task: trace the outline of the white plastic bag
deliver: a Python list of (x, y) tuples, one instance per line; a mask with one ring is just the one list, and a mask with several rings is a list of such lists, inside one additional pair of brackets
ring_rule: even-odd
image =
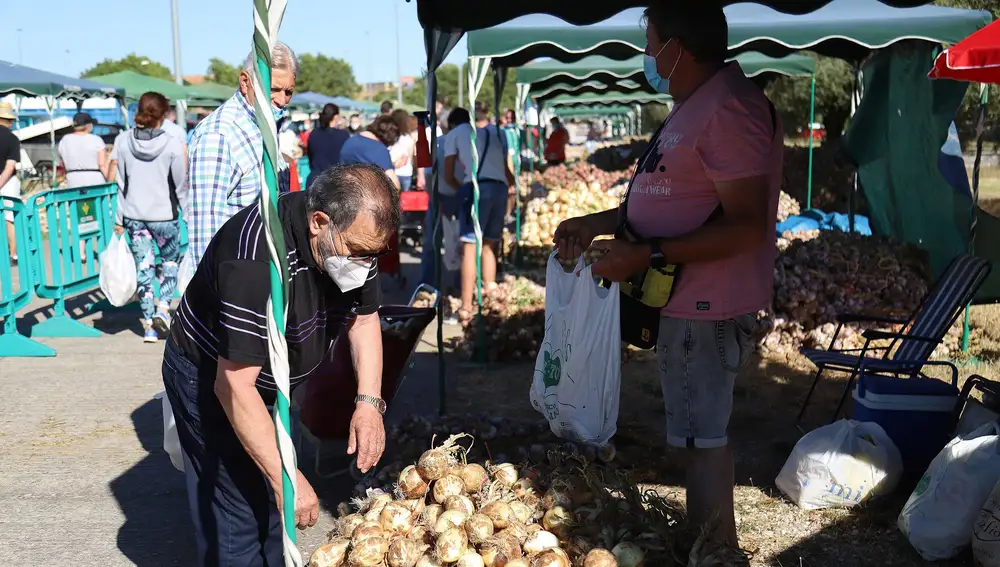
[(191, 279), (193, 278), (196, 268), (194, 264), (193, 259), (190, 253), (186, 253), (179, 265), (177, 277), (177, 290), (180, 295), (183, 295)]
[(165, 391), (157, 395), (161, 399), (162, 407), (163, 435), (163, 446), (164, 450), (168, 455), (173, 466), (179, 471), (184, 472), (184, 465), (181, 448), (171, 404)]
[(545, 416), (553, 432), (559, 437), (604, 446), (616, 432), (619, 408), (620, 380), (620, 303), (618, 285), (614, 283), (608, 290), (595, 283), (590, 266), (583, 268), (581, 261), (573, 272), (566, 273), (553, 254), (549, 259), (546, 276), (545, 325), (544, 339), (536, 361), (530, 396), (533, 407)]
[(946, 445), (931, 463), (901, 511), (897, 522), (900, 529), (923, 558), (929, 561), (945, 559), (956, 556), (971, 542), (975, 520), (993, 488), (1000, 479), (1000, 455), (998, 441), (1000, 427), (995, 421), (980, 427), (968, 435), (956, 437)]
[(975, 563), (978, 567), (1000, 567), (1000, 481), (994, 487), (974, 523), (973, 532), (972, 547)]
[(869, 499), (893, 491), (903, 472), (901, 454), (882, 428), (877, 423), (841, 420), (809, 432), (798, 441), (776, 479), (776, 486), (791, 500), (804, 510), (837, 507), (852, 507)]
[(462, 256), (461, 249), (459, 220), (456, 218), (441, 217), (442, 240), (444, 247), (443, 263), (446, 271), (455, 271), (461, 269), (461, 260)]
[(125, 305), (131, 301), (136, 292), (137, 286), (137, 277), (136, 264), (124, 234), (114, 234), (108, 246), (100, 255), (100, 268), (99, 281), (101, 290), (112, 305), (120, 307)]

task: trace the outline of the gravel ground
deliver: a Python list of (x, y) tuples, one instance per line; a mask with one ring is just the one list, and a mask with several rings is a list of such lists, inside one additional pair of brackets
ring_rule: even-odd
[[(182, 474), (173, 469), (162, 447), (162, 403), (153, 397), (163, 389), (159, 373), (163, 344), (149, 345), (140, 341), (134, 311), (87, 315), (83, 306), (95, 299), (92, 295), (70, 303), (74, 316), (106, 332), (97, 339), (41, 339), (59, 352), (55, 358), (5, 358), (0, 363), (0, 448), (0, 565), (13, 566), (48, 564), (110, 567), (133, 565), (155, 567), (195, 564), (193, 541)], [(432, 324), (423, 340), (400, 396), (408, 402), (396, 405), (395, 414), (411, 411), (436, 412), (437, 370), (434, 341), (436, 324)], [(305, 555), (326, 539), (336, 506), (354, 483), (344, 476), (326, 482), (315, 477), (311, 449), (300, 455), (300, 467), (314, 482), (324, 507), (318, 526), (299, 533), (299, 547)], [(30, 316), (48, 306), (40, 300), (21, 313)], [(411, 280), (417, 279), (412, 262), (404, 267)]]

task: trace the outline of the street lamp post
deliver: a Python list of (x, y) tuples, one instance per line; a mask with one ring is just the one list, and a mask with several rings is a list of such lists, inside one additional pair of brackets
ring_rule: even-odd
[[(183, 86), (183, 80), (181, 64), (180, 37), (178, 7), (178, 0), (171, 0), (171, 4), (173, 36), (174, 72), (176, 84)], [(177, 124), (182, 128), (186, 130), (186, 122), (183, 102), (179, 100), (176, 103)]]

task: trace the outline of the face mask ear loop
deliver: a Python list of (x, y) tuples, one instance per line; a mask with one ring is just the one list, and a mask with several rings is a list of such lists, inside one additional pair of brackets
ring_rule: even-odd
[(672, 76), (678, 65), (683, 52), (680, 48), (678, 54), (678, 55), (666, 79), (668, 82)]

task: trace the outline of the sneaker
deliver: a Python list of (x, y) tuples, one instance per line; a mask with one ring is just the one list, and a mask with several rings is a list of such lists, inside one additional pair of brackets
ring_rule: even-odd
[(146, 343), (155, 343), (159, 341), (159, 336), (156, 330), (151, 327), (145, 329), (143, 340)]
[(164, 309), (158, 311), (153, 317), (151, 324), (152, 329), (162, 337), (166, 337), (169, 332), (170, 324), (170, 314)]

